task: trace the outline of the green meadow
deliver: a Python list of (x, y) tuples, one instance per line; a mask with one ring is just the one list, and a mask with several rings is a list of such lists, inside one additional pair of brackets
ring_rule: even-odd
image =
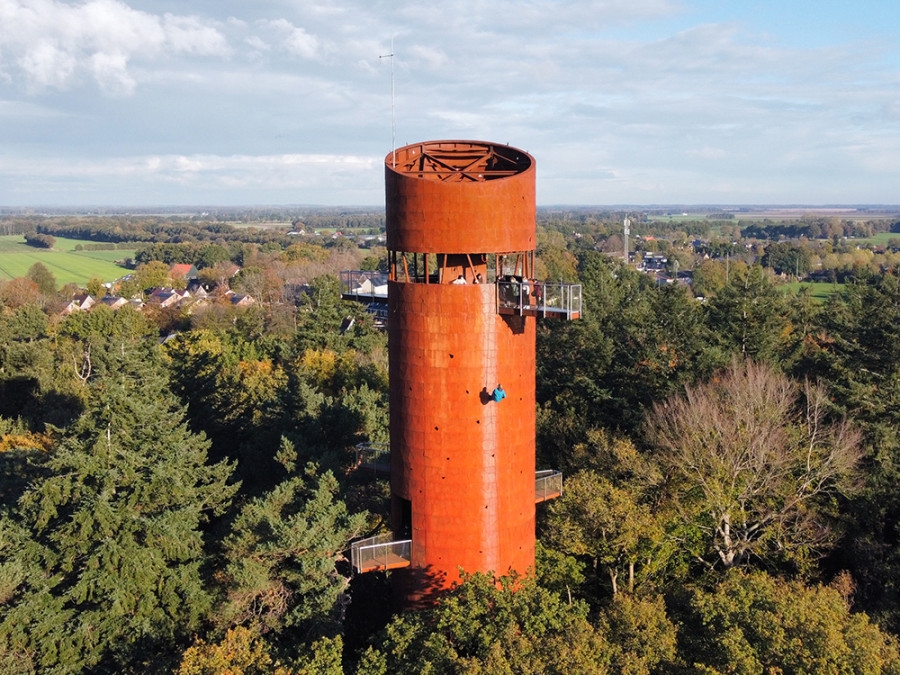
[(129, 270), (115, 263), (116, 260), (123, 260), (134, 256), (134, 250), (123, 249), (95, 251), (76, 251), (75, 246), (91, 243), (78, 240), (57, 237), (54, 249), (43, 249), (26, 245), (22, 235), (6, 235), (0, 237), (0, 280), (8, 280), (26, 275), (29, 268), (38, 261), (44, 264), (54, 275), (59, 286), (69, 283), (74, 283), (84, 286), (92, 277), (97, 277), (104, 281), (111, 281), (127, 274)]
[(833, 294), (839, 292), (843, 289), (843, 285), (838, 283), (822, 282), (794, 282), (778, 285), (779, 291), (796, 293), (803, 289), (810, 289), (812, 297), (816, 300), (823, 301)]
[(849, 244), (863, 244), (867, 243), (879, 246), (887, 246), (891, 240), (900, 240), (900, 233), (892, 232), (883, 232), (875, 234), (871, 237), (847, 240)]

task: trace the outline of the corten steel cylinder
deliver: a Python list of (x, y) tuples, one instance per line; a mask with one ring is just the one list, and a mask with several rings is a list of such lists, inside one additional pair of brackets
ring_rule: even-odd
[(535, 164), (533, 158), (523, 151), (503, 145), (469, 141), (434, 141), (402, 147), (386, 159), (386, 241), (388, 250), (423, 253), (458, 253), (527, 251), (535, 249)]
[[(395, 535), (412, 539), (411, 566), (393, 573), (395, 593), (403, 607), (427, 606), (438, 592), (458, 580), (460, 567), (467, 572), (526, 573), (535, 563), (535, 323), (532, 317), (498, 315), (494, 284), (457, 285), (398, 276), (389, 283), (389, 338), (392, 522)], [(387, 239), (391, 251), (442, 254), (486, 254), (533, 250), (535, 233), (534, 160), (524, 152), (504, 146), (466, 141), (445, 141), (407, 146), (386, 157)], [(434, 150), (436, 173), (430, 174), (414, 161)], [(508, 396), (498, 404), (488, 397), (499, 383)], [(476, 167), (473, 177), (455, 176), (459, 164)], [(494, 148), (499, 148), (505, 156), (491, 165)]]

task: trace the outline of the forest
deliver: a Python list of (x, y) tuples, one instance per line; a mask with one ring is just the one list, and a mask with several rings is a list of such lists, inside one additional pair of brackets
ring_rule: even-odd
[[(350, 574), (348, 543), (387, 528), (388, 486), (384, 480), (354, 469), (354, 445), (387, 440), (388, 385), (386, 337), (360, 305), (340, 301), (336, 269), (379, 265), (383, 250), (335, 242), (185, 242), (212, 267), (239, 254), (243, 270), (233, 284), (263, 300), (245, 309), (219, 303), (189, 315), (97, 308), (59, 315), (59, 289), (40, 277), (0, 283), (0, 673), (360, 673), (704, 673), (900, 673), (900, 531), (900, 273), (892, 267), (862, 267), (825, 302), (779, 289), (775, 273), (752, 260), (712, 261), (702, 302), (683, 284), (662, 285), (560, 227), (540, 227), (537, 251), (543, 276), (583, 284), (584, 316), (576, 322), (540, 322), (537, 339), (538, 465), (564, 471), (564, 495), (537, 508), (538, 556), (533, 575), (471, 574), (429, 610), (404, 614), (391, 608), (388, 573)], [(147, 242), (148, 257), (161, 257), (168, 240)]]

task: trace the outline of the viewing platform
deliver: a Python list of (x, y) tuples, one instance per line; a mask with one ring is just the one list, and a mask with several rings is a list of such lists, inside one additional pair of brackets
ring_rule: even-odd
[(562, 472), (554, 470), (536, 470), (535, 504), (562, 496), (563, 478)]
[(355, 459), (354, 468), (369, 470), (379, 475), (390, 476), (390, 452), (388, 444), (384, 443), (360, 443), (355, 446)]
[(340, 272), (340, 292), (343, 299), (365, 302), (381, 301), (386, 303), (388, 295), (388, 284), (389, 274), (371, 271), (351, 270)]
[[(411, 566), (412, 539), (403, 539), (395, 540), (393, 534), (385, 533), (351, 543), (351, 563), (355, 573), (365, 573), (375, 571), (387, 571)], [(390, 474), (389, 451), (386, 444), (360, 444), (356, 446), (357, 468), (368, 468), (376, 472)], [(561, 496), (563, 477), (561, 472), (553, 470), (537, 470), (535, 477), (535, 504)]]
[(410, 566), (412, 539), (394, 540), (392, 533), (386, 533), (351, 543), (351, 563), (355, 572), (362, 573), (380, 570), (391, 570)]
[(385, 273), (362, 271), (340, 271), (340, 291), (342, 299), (364, 303), (366, 307), (366, 311), (374, 317), (376, 326), (382, 326), (386, 325), (388, 315), (387, 284), (389, 276)]
[(582, 310), (582, 288), (580, 284), (514, 278), (496, 281), (498, 313), (504, 315), (515, 315), (554, 318), (568, 320), (575, 320), (580, 318)]
[[(508, 276), (486, 282), (496, 288), (498, 314), (574, 320), (580, 318), (582, 311), (582, 285), (556, 281), (547, 281)], [(388, 273), (361, 271), (341, 271), (340, 276), (340, 291), (342, 299), (366, 303), (370, 312), (383, 319), (387, 320)], [(428, 278), (410, 275), (408, 283), (440, 283), (437, 276), (432, 275)]]

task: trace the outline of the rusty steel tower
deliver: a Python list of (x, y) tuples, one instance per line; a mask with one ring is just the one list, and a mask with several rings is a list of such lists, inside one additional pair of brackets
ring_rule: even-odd
[[(409, 566), (394, 572), (394, 587), (401, 604), (411, 607), (430, 602), (433, 594), (459, 579), (458, 570), (526, 573), (535, 563), (535, 503), (547, 495), (536, 495), (535, 438), (535, 315), (577, 317), (580, 307), (580, 286), (576, 309), (559, 287), (533, 280), (535, 237), (535, 161), (529, 154), (509, 146), (477, 141), (435, 141), (404, 146), (386, 157), (386, 237), (389, 260), (388, 315), (390, 399), (390, 459), (393, 540), (409, 540)], [(507, 396), (497, 403), (490, 394), (501, 384)]]
[[(355, 571), (394, 570), (394, 592), (403, 607), (430, 605), (436, 593), (458, 580), (460, 567), (467, 572), (526, 573), (534, 564), (535, 504), (562, 492), (562, 476), (558, 471), (535, 471), (535, 318), (577, 319), (581, 310), (581, 285), (535, 279), (535, 160), (528, 154), (510, 146), (478, 141), (431, 141), (398, 148), (385, 158), (388, 274), (354, 271), (341, 273), (341, 296), (364, 302), (389, 332), (390, 446), (357, 445), (356, 466), (391, 474), (391, 531), (351, 544), (351, 558)], [(501, 384), (506, 397), (493, 396)]]

